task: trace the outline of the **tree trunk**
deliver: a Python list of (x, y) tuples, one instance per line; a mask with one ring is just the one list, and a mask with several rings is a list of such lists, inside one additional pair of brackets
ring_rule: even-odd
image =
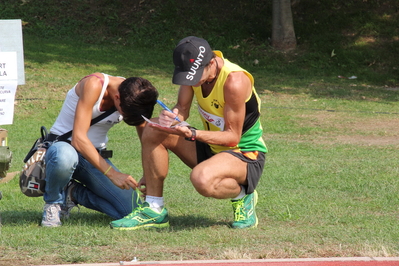
[(272, 17), (273, 15), (272, 28), (272, 36), (271, 43), (274, 48), (285, 51), (291, 50), (296, 48), (296, 40), (291, 8), (291, 0), (273, 0), (273, 12)]

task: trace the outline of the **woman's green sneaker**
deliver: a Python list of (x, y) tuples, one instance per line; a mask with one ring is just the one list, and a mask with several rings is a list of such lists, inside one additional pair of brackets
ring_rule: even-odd
[(237, 229), (252, 228), (257, 227), (258, 223), (258, 219), (255, 211), (255, 207), (257, 203), (258, 195), (256, 191), (252, 193), (245, 196), (239, 200), (231, 200), (234, 212), (234, 221), (232, 224), (232, 228)]
[(117, 220), (111, 222), (110, 225), (112, 229), (124, 230), (134, 230), (144, 228), (164, 228), (169, 227), (169, 221), (168, 214), (166, 208), (163, 208), (161, 213), (156, 212), (150, 208), (148, 203), (144, 201), (144, 203), (136, 208), (128, 215), (121, 219)]

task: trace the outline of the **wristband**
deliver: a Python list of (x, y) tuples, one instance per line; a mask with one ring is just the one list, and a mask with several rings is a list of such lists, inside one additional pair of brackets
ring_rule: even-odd
[(113, 166), (109, 166), (109, 168), (102, 174), (106, 175), (107, 175), (107, 174), (110, 170), (112, 167)]
[(186, 137), (185, 140), (191, 141), (195, 141), (196, 139), (196, 129), (192, 127), (188, 128), (190, 129), (192, 134), (191, 137)]

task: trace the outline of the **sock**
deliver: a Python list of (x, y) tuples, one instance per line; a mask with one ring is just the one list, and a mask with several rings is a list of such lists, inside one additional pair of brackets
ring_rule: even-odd
[(246, 196), (245, 188), (243, 186), (239, 186), (241, 187), (241, 191), (240, 191), (239, 195), (234, 198), (231, 199), (233, 200), (237, 200), (241, 199), (245, 196)]
[(148, 202), (150, 206), (151, 209), (158, 212), (159, 213), (161, 212), (164, 206), (164, 202), (163, 197), (147, 196), (146, 197), (146, 202)]

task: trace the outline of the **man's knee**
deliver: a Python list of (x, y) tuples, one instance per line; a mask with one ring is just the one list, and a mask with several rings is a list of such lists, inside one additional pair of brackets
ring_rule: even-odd
[(144, 129), (142, 134), (141, 141), (143, 144), (156, 143), (161, 143), (162, 141), (166, 136), (164, 133), (151, 127), (147, 124)]
[(195, 167), (191, 173), (190, 175), (190, 179), (194, 187), (197, 191), (197, 192), (203, 196), (208, 197), (212, 197), (212, 188), (213, 184), (211, 182), (211, 178), (210, 173), (207, 173), (206, 169), (198, 167)]
[(46, 153), (46, 164), (53, 164), (60, 168), (66, 168), (75, 167), (78, 162), (78, 155), (75, 149), (69, 144), (65, 142), (58, 142), (60, 143), (55, 143), (49, 147), (49, 148)]

